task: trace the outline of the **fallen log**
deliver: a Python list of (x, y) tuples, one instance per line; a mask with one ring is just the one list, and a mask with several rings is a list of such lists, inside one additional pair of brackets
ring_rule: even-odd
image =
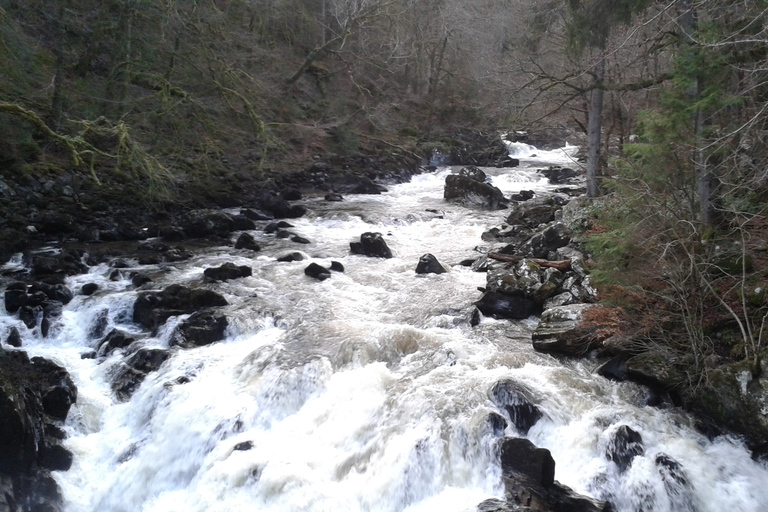
[[(528, 260), (542, 267), (550, 267), (565, 272), (571, 270), (571, 260), (559, 260), (553, 261), (536, 258), (528, 258)], [(500, 261), (514, 263), (519, 263), (523, 258), (516, 256), (491, 252), (493, 253), (488, 253), (488, 257), (495, 260)]]

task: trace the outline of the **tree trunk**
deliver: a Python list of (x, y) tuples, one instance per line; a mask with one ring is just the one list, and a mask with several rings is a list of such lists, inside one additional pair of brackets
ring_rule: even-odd
[(605, 56), (601, 55), (598, 61), (593, 67), (594, 87), (591, 92), (588, 119), (588, 144), (587, 167), (586, 171), (587, 177), (587, 196), (593, 198), (599, 196), (598, 178), (600, 171), (600, 159), (603, 97), (604, 92), (601, 87), (603, 82), (605, 69)]

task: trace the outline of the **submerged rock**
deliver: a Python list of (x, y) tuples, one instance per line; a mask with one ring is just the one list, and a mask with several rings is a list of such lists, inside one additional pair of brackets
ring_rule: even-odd
[(253, 236), (247, 233), (241, 233), (235, 243), (235, 249), (244, 249), (254, 251), (260, 251), (261, 248), (256, 241)]
[(232, 262), (228, 262), (218, 267), (214, 267), (206, 268), (203, 273), (206, 278), (215, 281), (223, 281), (252, 276), (252, 268), (246, 265), (240, 266), (236, 265)]
[(118, 400), (123, 401), (127, 401), (135, 392), (149, 373), (157, 370), (170, 355), (169, 351), (165, 349), (158, 349), (142, 348), (122, 363), (112, 382), (111, 387)]
[(642, 436), (636, 431), (625, 425), (620, 425), (616, 431), (612, 433), (606, 447), (606, 458), (614, 462), (622, 473), (627, 470), (636, 456), (644, 454), (644, 446)]
[(166, 321), (169, 317), (192, 313), (203, 308), (223, 306), (229, 304), (223, 296), (211, 290), (197, 289), (191, 289), (177, 284), (168, 287), (161, 292), (144, 292), (139, 295), (134, 304), (133, 315), (133, 321), (153, 330)]
[(531, 392), (522, 385), (512, 380), (506, 379), (497, 382), (493, 387), (490, 392), (491, 399), (496, 405), (507, 413), (512, 424), (519, 433), (523, 434), (527, 434), (531, 427), (542, 418), (543, 415), (538, 406), (534, 404), (531, 398)]
[(174, 332), (171, 337), (171, 344), (180, 346), (184, 348), (188, 348), (204, 346), (224, 339), (225, 337), (228, 320), (224, 314), (215, 311), (207, 310), (194, 312), (190, 317), (180, 323)]
[(308, 265), (304, 270), (305, 275), (321, 281), (325, 280), (331, 277), (331, 273), (330, 270), (318, 264), (313, 262)]

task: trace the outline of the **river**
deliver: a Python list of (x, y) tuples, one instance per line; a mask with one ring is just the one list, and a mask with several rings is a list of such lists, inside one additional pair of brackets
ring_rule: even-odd
[[(81, 359), (81, 354), (95, 347), (88, 330), (107, 309), (108, 325), (143, 338), (133, 346), (167, 348), (175, 317), (153, 338), (130, 320), (137, 292), (127, 277), (112, 281), (108, 265), (92, 266), (88, 274), (67, 278), (72, 291), (89, 282), (101, 286), (93, 296), (77, 295), (65, 308), (56, 334), (45, 339), (2, 310), (0, 333), (18, 325), (26, 352), (52, 359), (68, 369), (80, 393), (66, 420), (64, 445), (75, 454), (71, 470), (55, 473), (68, 512), (174, 512), (303, 511), (470, 512), (484, 499), (504, 496), (488, 413), (497, 411), (488, 392), (499, 379), (514, 379), (532, 390), (544, 416), (524, 437), (553, 452), (557, 480), (583, 494), (612, 501), (620, 512), (768, 511), (768, 468), (754, 461), (738, 440), (724, 436), (711, 440), (694, 430), (692, 419), (679, 409), (646, 407), (646, 390), (634, 384), (612, 382), (594, 374), (596, 361), (565, 362), (533, 351), (530, 340), (537, 318), (516, 322), (485, 319), (473, 328), (468, 319), (486, 276), (457, 263), (488, 249), (480, 234), (503, 219), (505, 213), (471, 210), (442, 201), (444, 178), (456, 169), (441, 167), (377, 196), (349, 196), (339, 203), (312, 197), (300, 201), (310, 210), (289, 229), (313, 242), (305, 246), (256, 230), (251, 233), (265, 247), (258, 253), (218, 246), (195, 250), (193, 259), (161, 266), (130, 264), (155, 280), (143, 289), (161, 289), (172, 283), (215, 289), (230, 303), (222, 309), (230, 319), (225, 341), (194, 349), (172, 349), (173, 356), (147, 378), (128, 402), (116, 401), (109, 384), (125, 355), (120, 349), (104, 359)], [(535, 169), (550, 163), (567, 163), (567, 153), (516, 147), (523, 164), (515, 169), (485, 169), (505, 195), (527, 188), (543, 194), (552, 188)], [(645, 450), (624, 473), (605, 457), (606, 443), (621, 424), (642, 434)], [(389, 260), (350, 255), (349, 243), (368, 231), (380, 232), (395, 255)], [(251, 266), (254, 275), (221, 283), (204, 282), (202, 270), (227, 262)], [(321, 282), (303, 275), (311, 260), (325, 266), (336, 260), (346, 269)], [(451, 270), (442, 274), (417, 275), (414, 270), (420, 256), (429, 251)], [(684, 476), (676, 480), (659, 471), (656, 459), (661, 454), (677, 462)], [(279, 255), (302, 251), (305, 261), (277, 262)], [(505, 435), (520, 435), (508, 426)], [(4, 269), (20, 265), (18, 258)]]

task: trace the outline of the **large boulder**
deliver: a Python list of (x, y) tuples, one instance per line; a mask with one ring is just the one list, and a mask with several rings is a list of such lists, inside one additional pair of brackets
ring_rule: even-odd
[(521, 384), (509, 379), (504, 379), (496, 383), (490, 391), (491, 400), (500, 408), (506, 412), (512, 424), (520, 434), (526, 435), (530, 429), (543, 415), (538, 406), (533, 402), (531, 391)]
[(446, 177), (444, 192), (444, 199), (448, 201), (455, 202), (463, 206), (477, 208), (493, 210), (507, 208), (507, 202), (502, 192), (495, 186), (482, 182), (476, 180), (470, 177), (452, 174)]
[(636, 456), (644, 454), (644, 445), (641, 434), (626, 425), (620, 425), (616, 430), (610, 433), (609, 439), (605, 449), (605, 454), (607, 459), (615, 463), (621, 473), (625, 472), (629, 467)]
[(134, 304), (133, 321), (142, 325), (152, 330), (156, 329), (170, 317), (193, 313), (204, 308), (224, 306), (229, 304), (223, 296), (211, 290), (188, 288), (182, 285), (174, 284), (159, 292), (144, 292), (139, 295)]
[(194, 312), (190, 317), (180, 323), (174, 332), (171, 337), (171, 344), (180, 346), (184, 348), (190, 348), (208, 345), (215, 342), (224, 340), (229, 319), (222, 313), (210, 310)]
[(35, 510), (58, 511), (61, 505), (58, 487), (50, 475), (50, 471), (67, 471), (72, 463), (72, 454), (59, 444), (64, 434), (58, 426), (65, 420), (72, 405), (77, 400), (77, 390), (66, 370), (51, 361), (38, 357), (30, 359), (24, 351), (5, 351), (0, 348), (0, 487), (3, 491), (0, 497), (0, 504), (16, 503), (18, 508), (0, 508), (6, 510), (30, 512)]
[(510, 212), (506, 219), (507, 224), (514, 226), (518, 225), (530, 228), (536, 228), (542, 224), (547, 224), (555, 221), (556, 211), (560, 208), (551, 197), (542, 197), (512, 206), (510, 208)]
[(486, 173), (479, 168), (475, 166), (469, 166), (462, 168), (459, 172), (459, 176), (467, 177), (479, 182), (483, 183), (487, 182), (487, 177)]
[(214, 281), (222, 281), (252, 276), (252, 268), (246, 265), (238, 266), (231, 262), (228, 262), (218, 267), (212, 267), (204, 269), (204, 276), (208, 279)]
[(434, 255), (427, 253), (420, 257), (419, 261), (415, 270), (416, 274), (426, 274), (430, 273), (439, 274), (447, 272), (447, 271)]
[(359, 242), (350, 242), (350, 249), (353, 254), (358, 254), (371, 257), (386, 258), (392, 258), (393, 254), (380, 233), (374, 232), (366, 232), (361, 235)]
[(599, 347), (602, 340), (596, 336), (596, 330), (594, 326), (586, 326), (584, 320), (584, 314), (596, 306), (592, 304), (573, 304), (565, 306), (560, 306), (544, 311), (539, 324), (532, 335), (533, 346), (537, 351), (569, 356), (581, 356), (593, 349)]
[(309, 277), (311, 277), (320, 281), (323, 281), (331, 277), (331, 272), (329, 269), (322, 266), (316, 263), (312, 262), (304, 269), (304, 273)]
[(540, 309), (533, 300), (527, 298), (521, 295), (511, 295), (490, 291), (483, 294), (480, 300), (474, 303), (474, 304), (483, 315), (499, 319), (524, 319), (538, 313)]
[(224, 237), (236, 229), (234, 220), (232, 216), (224, 212), (216, 210), (202, 210), (190, 212), (181, 219), (180, 225), (185, 235), (191, 238), (200, 238), (213, 236)]
[(557, 250), (567, 245), (571, 241), (572, 235), (571, 231), (563, 224), (558, 222), (550, 225), (540, 232), (535, 234), (525, 243), (519, 249), (519, 253), (527, 257), (540, 258), (548, 258), (551, 254), (556, 257), (554, 254)]

